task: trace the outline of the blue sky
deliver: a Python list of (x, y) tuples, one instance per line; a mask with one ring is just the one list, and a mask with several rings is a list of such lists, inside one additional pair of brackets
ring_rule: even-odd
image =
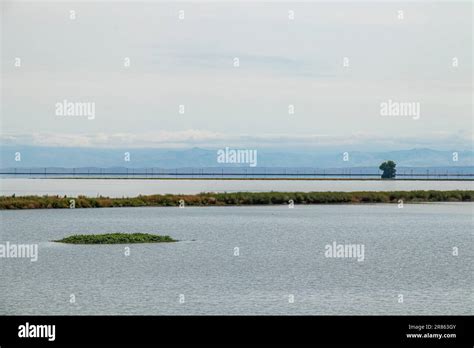
[[(1, 143), (52, 146), (184, 148), (194, 146), (302, 147), (345, 146), (368, 150), (428, 147), (443, 149), (468, 149), (472, 147), (472, 15), (470, 3), (309, 3), (162, 3), (52, 3), (7, 1), (2, 4), (2, 92)], [(420, 103), (420, 119), (380, 116), (380, 103), (389, 99)], [(64, 100), (95, 103), (96, 116), (93, 120), (77, 117), (66, 118), (55, 115), (54, 104)], [(124, 57), (130, 57), (131, 67), (123, 68)], [(16, 56), (21, 58), (22, 67), (13, 67)], [(453, 69), (452, 58), (458, 58), (459, 66)], [(185, 105), (185, 114), (178, 114), (179, 105)], [(76, 12), (76, 20), (70, 20), (70, 9)], [(343, 57), (349, 58), (349, 67), (343, 67)], [(288, 114), (289, 104), (294, 105), (295, 114)], [(294, 21), (288, 18), (288, 10), (294, 11)], [(237, 68), (232, 65), (236, 56), (241, 65)], [(178, 18), (179, 10), (184, 10), (184, 20)], [(397, 18), (401, 9), (404, 19)]]

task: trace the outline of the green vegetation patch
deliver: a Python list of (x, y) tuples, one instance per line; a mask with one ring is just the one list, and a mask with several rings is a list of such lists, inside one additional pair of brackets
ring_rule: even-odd
[(138, 207), (159, 206), (179, 206), (182, 202), (186, 206), (228, 206), (251, 205), (267, 205), (288, 204), (291, 199), (296, 204), (337, 204), (360, 203), (397, 203), (402, 199), (404, 203), (439, 202), (474, 202), (474, 190), (438, 191), (434, 190), (424, 191), (416, 190), (414, 191), (396, 191), (382, 192), (370, 191), (348, 192), (254, 192), (216, 193), (202, 193), (194, 195), (175, 195), (171, 194), (159, 195), (142, 195), (130, 198), (89, 197), (83, 196), (74, 197), (48, 196), (0, 196), (0, 210), (13, 209), (66, 209), (71, 208), (71, 202), (74, 202), (74, 208)]
[(178, 241), (173, 239), (169, 236), (165, 236), (155, 235), (143, 233), (135, 233), (131, 234), (123, 233), (113, 233), (109, 234), (81, 235), (75, 235), (58, 240), (54, 241), (56, 242), (72, 244), (119, 244), (142, 243), (158, 243), (174, 242)]

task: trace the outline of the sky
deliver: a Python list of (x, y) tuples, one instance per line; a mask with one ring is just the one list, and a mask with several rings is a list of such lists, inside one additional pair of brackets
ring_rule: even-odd
[[(0, 144), (75, 147), (148, 147), (155, 148), (224, 147), (314, 148), (325, 146), (351, 147), (360, 150), (396, 150), (425, 147), (440, 149), (473, 149), (472, 95), (472, 6), (469, 2), (453, 3), (380, 3), (354, 2), (350, 3), (234, 2), (221, 4), (215, 2), (143, 3), (123, 2), (30, 2), (4, 1), (2, 5), (2, 25), (1, 54), (2, 80)], [(56, 115), (56, 104), (65, 101), (94, 103), (94, 118)], [(380, 104), (388, 101), (418, 103), (420, 110), (419, 116), (381, 116)], [(15, 66), (16, 58), (21, 58), (21, 66)], [(124, 66), (125, 58), (130, 58), (130, 66)], [(291, 105), (295, 113), (288, 113)], [(240, 66), (234, 66), (236, 57)]]

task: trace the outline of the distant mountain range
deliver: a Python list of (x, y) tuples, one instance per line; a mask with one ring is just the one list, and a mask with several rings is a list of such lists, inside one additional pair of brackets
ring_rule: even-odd
[[(144, 168), (186, 168), (221, 167), (249, 167), (249, 164), (236, 164), (218, 163), (217, 158), (217, 149), (192, 148), (188, 149), (152, 149), (148, 148), (136, 149), (69, 148), (22, 146), (5, 146), (0, 148), (0, 169), (11, 168), (63, 167), (67, 168), (90, 167), (108, 168), (113, 167)], [(257, 167), (306, 168), (353, 168), (357, 167), (376, 168), (385, 160), (392, 160), (396, 162), (398, 167), (456, 168), (467, 167), (474, 167), (474, 151), (461, 151), (457, 153), (457, 162), (455, 151), (440, 151), (425, 148), (385, 152), (367, 152), (355, 151), (345, 154), (339, 151), (321, 150), (284, 151), (286, 150), (257, 149)], [(130, 160), (126, 161), (128, 151)]]

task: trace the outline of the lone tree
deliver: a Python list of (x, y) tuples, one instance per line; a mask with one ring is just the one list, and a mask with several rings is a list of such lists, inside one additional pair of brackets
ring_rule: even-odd
[(395, 178), (396, 174), (396, 168), (395, 170), (396, 165), (394, 161), (388, 160), (390, 161), (383, 162), (379, 167), (379, 169), (383, 171), (382, 175), (381, 176), (382, 179), (391, 179)]

